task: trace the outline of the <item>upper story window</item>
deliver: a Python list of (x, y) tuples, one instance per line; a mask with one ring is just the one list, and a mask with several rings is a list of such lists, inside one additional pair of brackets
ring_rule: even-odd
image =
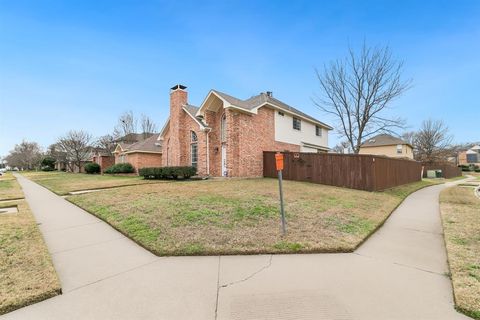
[(301, 130), (301, 120), (297, 118), (293, 117), (293, 129), (297, 130)]
[(316, 132), (316, 136), (322, 137), (322, 128), (319, 126), (317, 124), (315, 128)]
[(227, 115), (223, 114), (221, 120), (221, 131), (220, 135), (221, 139), (221, 142), (226, 142), (226, 116)]
[(396, 148), (397, 154), (402, 154), (403, 150), (403, 147), (400, 143), (399, 146), (398, 144)]
[(193, 143), (198, 141), (198, 139), (196, 133), (193, 131), (191, 131), (191, 142)]

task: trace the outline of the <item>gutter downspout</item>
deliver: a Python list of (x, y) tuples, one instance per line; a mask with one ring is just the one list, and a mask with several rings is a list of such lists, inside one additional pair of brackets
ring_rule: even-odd
[(210, 176), (210, 172), (209, 157), (209, 133), (211, 132), (211, 128), (205, 128), (206, 136), (206, 166), (207, 176)]

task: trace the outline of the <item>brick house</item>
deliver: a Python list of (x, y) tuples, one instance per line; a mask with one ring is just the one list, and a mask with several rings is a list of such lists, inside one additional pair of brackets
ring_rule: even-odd
[[(255, 177), (263, 175), (263, 151), (324, 152), (328, 152), (328, 134), (332, 127), (274, 98), (271, 92), (262, 93), (245, 100), (239, 99), (215, 90), (211, 90), (199, 107), (189, 104), (186, 86), (177, 85), (170, 89), (170, 115), (156, 140), (155, 146), (159, 148), (156, 160), (161, 161), (147, 166), (183, 166), (192, 165), (197, 167), (198, 174), (204, 176)], [(145, 154), (138, 154), (139, 160)]]
[(158, 142), (159, 134), (146, 133), (144, 134), (130, 134), (116, 141), (116, 147), (113, 153), (115, 158), (115, 164), (122, 163), (130, 163), (135, 169), (137, 173), (139, 168), (148, 167), (157, 167), (162, 166), (162, 150), (160, 140)]
[(100, 172), (103, 173), (105, 169), (115, 164), (115, 157), (110, 153), (105, 150), (99, 149), (97, 148), (94, 152), (92, 156), (91, 162), (96, 163), (100, 166)]

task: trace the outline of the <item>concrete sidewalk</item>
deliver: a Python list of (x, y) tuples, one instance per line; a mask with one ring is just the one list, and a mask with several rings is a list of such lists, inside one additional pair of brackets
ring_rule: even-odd
[(443, 186), (436, 186), (421, 190), (408, 197), (382, 228), (353, 254), (276, 255), (204, 257), (178, 257), (158, 258), (120, 234), (103, 222), (27, 179), (19, 177), (19, 181), (43, 233), (65, 294), (5, 315), (2, 319), (470, 319), (454, 311), (450, 280), (445, 275), (448, 270), (438, 207), (438, 195)]

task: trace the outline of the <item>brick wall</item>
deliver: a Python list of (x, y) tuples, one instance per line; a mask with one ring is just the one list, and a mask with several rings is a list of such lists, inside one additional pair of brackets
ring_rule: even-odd
[(107, 168), (115, 164), (116, 162), (116, 158), (113, 156), (93, 156), (92, 161), (96, 163), (100, 166), (101, 174)]
[(162, 154), (150, 153), (140, 153), (138, 152), (134, 153), (126, 154), (125, 161), (133, 165), (136, 171), (138, 174), (138, 170), (145, 167), (158, 167), (162, 166)]
[(227, 172), (229, 177), (258, 177), (263, 175), (263, 151), (285, 151), (300, 152), (300, 146), (286, 143), (278, 142), (274, 140), (274, 110), (264, 107), (259, 109), (257, 115), (251, 115), (235, 111), (232, 109), (222, 109), (217, 112), (206, 112), (205, 119), (212, 129), (209, 135), (210, 149), (210, 174), (213, 176), (221, 176), (221, 151), (222, 145), (220, 140), (221, 118), (225, 112), (227, 127), (227, 140), (226, 144), (227, 150)]
[[(189, 115), (183, 110), (183, 106), (187, 101), (187, 96), (185, 91), (181, 90), (176, 90), (171, 92), (171, 112), (175, 113), (175, 116), (170, 115), (170, 120), (169, 127), (163, 135), (163, 145), (162, 149), (163, 155), (162, 166), (189, 166), (192, 164), (191, 159), (191, 146), (192, 142), (191, 135), (192, 130), (197, 136), (197, 148), (198, 152), (197, 173), (200, 175), (207, 175), (207, 165), (206, 132), (202, 131), (198, 123)], [(176, 114), (179, 109), (180, 113)]]

